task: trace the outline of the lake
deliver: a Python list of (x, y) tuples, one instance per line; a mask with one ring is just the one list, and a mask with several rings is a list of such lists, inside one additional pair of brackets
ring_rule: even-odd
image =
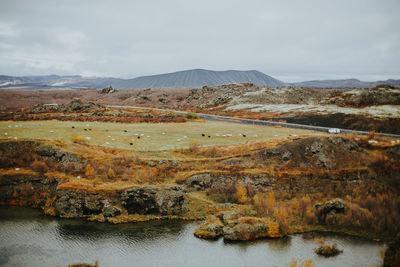
[(326, 244), (336, 243), (344, 252), (335, 257), (327, 258), (316, 255), (313, 250), (318, 244), (308, 235), (295, 235), (277, 240), (261, 240), (252, 242), (234, 243), (228, 243), (220, 239), (216, 241), (201, 240), (194, 237), (193, 230), (200, 224), (196, 222), (166, 221), (156, 221), (143, 223), (111, 225), (72, 219), (61, 219), (42, 215), (41, 211), (29, 208), (11, 207), (0, 207), (0, 266), (66, 266), (73, 263), (81, 262), (94, 263), (97, 259), (100, 267), (113, 266), (287, 266), (293, 259), (300, 260), (310, 259), (318, 266), (375, 266), (383, 263), (379, 250), (385, 247), (383, 243), (353, 237), (338, 235), (324, 235)]

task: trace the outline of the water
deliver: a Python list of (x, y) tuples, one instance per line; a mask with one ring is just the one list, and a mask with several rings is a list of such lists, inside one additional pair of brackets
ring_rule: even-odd
[(356, 238), (335, 235), (325, 236), (326, 242), (337, 244), (345, 252), (333, 258), (324, 258), (315, 254), (313, 250), (317, 245), (312, 238), (305, 238), (299, 235), (277, 240), (261, 240), (253, 242), (237, 243), (227, 243), (220, 239), (216, 241), (199, 240), (193, 236), (193, 231), (199, 223), (171, 221), (161, 221), (132, 224), (113, 225), (87, 222), (81, 220), (59, 219), (42, 215), (40, 211), (27, 208), (7, 207), (0, 207), (0, 266), (66, 266), (73, 263), (82, 262), (93, 263), (98, 259), (100, 267), (111, 266), (285, 266), (294, 259), (311, 259), (318, 266), (375, 266), (383, 263), (378, 250), (384, 248), (384, 244)]

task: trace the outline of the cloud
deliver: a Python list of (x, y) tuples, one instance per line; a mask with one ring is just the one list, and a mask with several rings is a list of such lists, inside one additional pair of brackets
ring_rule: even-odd
[(354, 77), (366, 80), (389, 78), (400, 78), (400, 19), (396, 11), (400, 9), (400, 3), (396, 0), (380, 1), (376, 0), (334, 1), (321, 0), (285, 1), (250, 0), (245, 2), (237, 0), (205, 1), (176, 0), (166, 1), (157, 0), (141, 1), (79, 1), (57, 2), (48, 0), (39, 2), (3, 0), (0, 6), (0, 73), (15, 75), (58, 74), (75, 74), (128, 77), (194, 68), (205, 68), (218, 70), (233, 69), (256, 69), (286, 81), (326, 78), (343, 78)]

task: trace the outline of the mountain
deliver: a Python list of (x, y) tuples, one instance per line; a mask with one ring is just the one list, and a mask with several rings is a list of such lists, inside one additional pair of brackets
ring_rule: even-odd
[(0, 88), (9, 88), (32, 89), (70, 89), (93, 88), (102, 88), (111, 84), (120, 79), (117, 78), (110, 78), (88, 77), (83, 77), (78, 75), (68, 76), (49, 75), (43, 76), (12, 76), (0, 75)]
[(110, 85), (117, 89), (142, 88), (184, 87), (201, 87), (205, 85), (213, 86), (236, 83), (251, 83), (261, 86), (275, 87), (284, 86), (306, 87), (329, 88), (371, 88), (378, 84), (387, 84), (400, 87), (400, 80), (394, 80), (392, 79), (384, 81), (367, 82), (356, 79), (326, 80), (318, 80), (290, 83), (285, 83), (261, 72), (255, 70), (245, 71), (230, 70), (224, 71), (214, 71), (202, 69), (195, 69), (157, 75), (143, 76), (131, 79), (127, 79), (100, 77), (64, 76), (53, 75), (41, 76), (22, 76), (18, 77), (12, 76), (0, 75), (0, 88), (7, 89), (26, 89), (30, 90), (41, 89), (71, 89), (94, 88), (100, 89)]
[(318, 80), (306, 81), (302, 82), (290, 83), (289, 85), (297, 87), (305, 87), (328, 88), (370, 88), (375, 86), (378, 84), (386, 84), (394, 86), (399, 86), (400, 84), (400, 80), (395, 80), (391, 79), (383, 81), (379, 81), (369, 82), (361, 81), (357, 79), (341, 79), (337, 80)]
[(200, 87), (206, 85), (213, 86), (236, 83), (252, 83), (256, 85), (273, 87), (286, 85), (284, 83), (261, 72), (253, 70), (249, 71), (238, 71), (234, 70), (222, 71), (215, 71), (200, 69), (194, 69), (192, 70), (188, 70), (156, 75), (138, 77), (133, 79), (123, 80), (118, 81), (114, 84), (112, 84), (113, 87), (121, 89), (134, 88), (150, 88), (173, 87)]

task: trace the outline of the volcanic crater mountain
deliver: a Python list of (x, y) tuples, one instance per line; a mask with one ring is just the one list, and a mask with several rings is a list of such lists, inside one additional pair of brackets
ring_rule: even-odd
[(255, 70), (245, 71), (230, 70), (224, 71), (214, 71), (202, 69), (195, 69), (191, 70), (188, 70), (156, 75), (138, 77), (133, 79), (124, 80), (118, 81), (114, 87), (123, 89), (128, 88), (143, 88), (147, 87), (151, 88), (172, 87), (200, 87), (206, 85), (213, 86), (236, 83), (252, 83), (256, 85), (276, 87), (277, 86), (284, 86), (285, 83), (263, 73)]

